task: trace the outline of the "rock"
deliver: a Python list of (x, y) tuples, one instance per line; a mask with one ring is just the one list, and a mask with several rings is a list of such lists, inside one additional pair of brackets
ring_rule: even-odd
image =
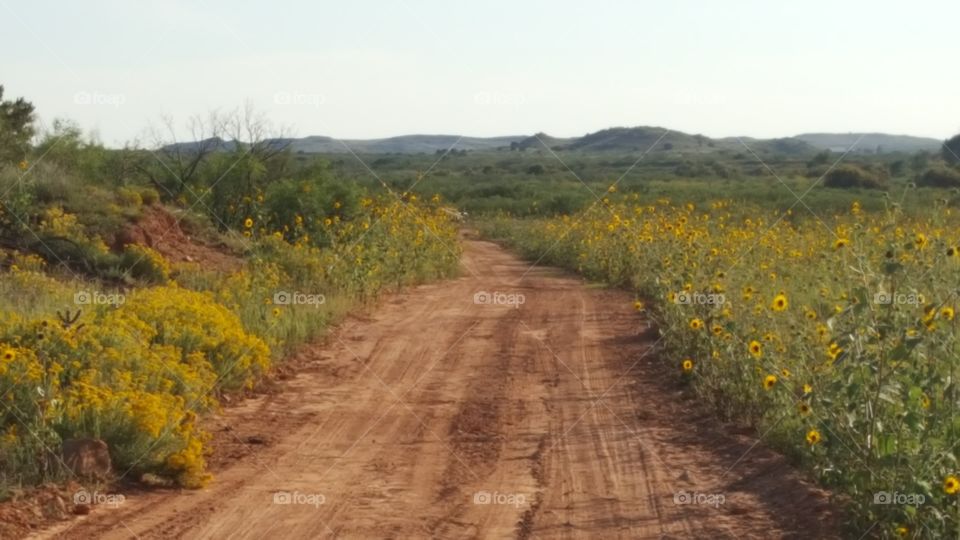
[(112, 465), (108, 445), (100, 439), (86, 438), (69, 439), (62, 442), (62, 455), (64, 463), (78, 478), (93, 479), (103, 481), (108, 479), (112, 471)]
[(90, 506), (86, 504), (79, 504), (74, 506), (73, 510), (73, 514), (78, 515), (86, 515), (90, 514), (91, 510)]
[(57, 494), (54, 494), (42, 502), (42, 511), (45, 517), (53, 519), (63, 519), (67, 513), (67, 507), (65, 502), (62, 497)]

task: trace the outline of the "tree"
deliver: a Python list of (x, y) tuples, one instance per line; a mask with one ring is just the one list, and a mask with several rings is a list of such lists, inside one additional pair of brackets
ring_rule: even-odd
[(950, 165), (955, 165), (960, 164), (960, 135), (957, 135), (943, 143), (941, 151), (943, 159)]
[(23, 160), (30, 148), (30, 141), (35, 133), (34, 120), (34, 106), (23, 98), (18, 98), (14, 101), (3, 101), (4, 86), (0, 85), (0, 163), (7, 162), (17, 162)]

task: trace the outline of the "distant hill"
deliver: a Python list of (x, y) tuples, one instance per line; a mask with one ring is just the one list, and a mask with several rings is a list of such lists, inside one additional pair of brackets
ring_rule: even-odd
[(564, 149), (582, 151), (659, 152), (669, 152), (685, 154), (707, 154), (723, 150), (735, 153), (744, 153), (748, 148), (759, 155), (775, 154), (799, 156), (816, 153), (817, 149), (805, 142), (791, 138), (775, 139), (756, 139), (735, 137), (715, 139), (699, 134), (693, 135), (660, 127), (640, 127), (626, 128), (620, 127), (598, 131), (577, 139)]
[[(293, 153), (343, 154), (352, 152), (359, 154), (431, 154), (448, 150), (485, 151), (566, 151), (571, 152), (670, 153), (683, 155), (708, 154), (719, 151), (740, 154), (751, 151), (759, 155), (781, 155), (801, 157), (814, 154), (823, 150), (845, 151), (862, 136), (857, 133), (840, 134), (812, 133), (783, 138), (761, 139), (745, 137), (712, 138), (697, 134), (690, 134), (661, 127), (641, 126), (637, 127), (613, 127), (577, 137), (567, 138), (554, 137), (542, 132), (531, 136), (465, 137), (454, 135), (407, 135), (378, 139), (348, 139), (340, 140), (324, 136), (310, 136), (302, 138), (274, 139), (267, 142), (279, 146), (287, 144)], [(863, 135), (854, 151), (872, 153), (938, 151), (942, 141), (930, 138), (872, 133)], [(209, 139), (201, 142), (179, 143), (180, 150), (194, 150), (203, 144), (212, 144), (221, 151), (234, 148), (234, 142), (220, 139)]]
[(514, 145), (510, 145), (512, 149), (542, 149), (546, 148), (554, 150), (560, 150), (568, 146), (576, 140), (575, 138), (562, 138), (554, 137), (542, 132), (523, 139)]
[(358, 140), (349, 139), (337, 140), (329, 137), (315, 136), (292, 140), (291, 148), (292, 152), (317, 153), (347, 153), (351, 152), (369, 154), (398, 153), (406, 154), (433, 153), (438, 150), (445, 151), (452, 148), (457, 150), (486, 151), (509, 147), (511, 143), (523, 140), (524, 136), (508, 136), (484, 138), (476, 137), (462, 137), (454, 135), (407, 135), (380, 139)]
[(936, 139), (903, 135), (893, 135), (878, 133), (852, 133), (842, 134), (820, 133), (808, 133), (795, 136), (794, 138), (808, 143), (821, 150), (845, 151), (857, 142), (855, 151), (866, 151), (871, 153), (882, 152), (880, 153), (898, 152), (939, 151), (943, 142)]

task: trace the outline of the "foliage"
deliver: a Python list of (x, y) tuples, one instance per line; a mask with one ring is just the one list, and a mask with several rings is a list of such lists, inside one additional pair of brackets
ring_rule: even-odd
[(0, 165), (11, 163), (22, 163), (25, 170), (29, 165), (25, 160), (29, 147), (29, 142), (36, 132), (33, 125), (34, 119), (34, 106), (21, 97), (11, 101), (3, 99), (4, 88), (0, 84)]
[(917, 180), (917, 186), (948, 188), (955, 188), (960, 187), (960, 171), (952, 168), (944, 167), (934, 167), (924, 172)]
[[(844, 494), (860, 531), (876, 523), (879, 535), (894, 536), (899, 527), (945, 537), (960, 526), (955, 486), (949, 482), (959, 471), (954, 446), (960, 435), (953, 413), (960, 402), (956, 381), (960, 326), (955, 316), (960, 270), (960, 241), (957, 213), (941, 204), (915, 214), (905, 214), (898, 204), (870, 213), (855, 202), (847, 212), (806, 218), (723, 200), (698, 206), (609, 194), (600, 205), (575, 216), (524, 222), (497, 219), (487, 230), (511, 242), (530, 257), (577, 270), (591, 278), (626, 287), (659, 301), (650, 309), (660, 327), (666, 360), (677, 366), (677, 374), (724, 415), (753, 421), (765, 438), (804, 463), (825, 484)], [(925, 499), (922, 505), (874, 503), (878, 492), (917, 494)]]
[(879, 174), (859, 166), (846, 164), (835, 167), (825, 174), (824, 186), (834, 188), (847, 188), (856, 187), (874, 189), (880, 189), (885, 187), (885, 179)]

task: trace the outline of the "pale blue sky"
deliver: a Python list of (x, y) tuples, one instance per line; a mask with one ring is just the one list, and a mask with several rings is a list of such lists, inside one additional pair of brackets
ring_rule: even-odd
[(882, 131), (944, 138), (960, 131), (960, 75), (955, 56), (960, 1), (682, 1), (499, 1), (467, 2), (426, 0), (245, 2), (241, 1), (99, 1), (0, 0), (0, 79), (9, 97), (23, 95), (34, 101), (43, 120), (68, 116), (112, 145), (134, 137), (165, 113), (179, 120), (210, 109), (235, 107), (247, 100), (277, 123), (292, 126), (298, 136), (325, 135), (346, 138), (369, 138), (411, 133), (451, 133), (482, 136), (545, 133), (570, 137), (611, 126), (657, 125), (715, 136), (786, 136), (809, 131)]

